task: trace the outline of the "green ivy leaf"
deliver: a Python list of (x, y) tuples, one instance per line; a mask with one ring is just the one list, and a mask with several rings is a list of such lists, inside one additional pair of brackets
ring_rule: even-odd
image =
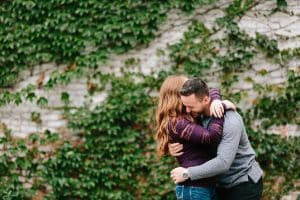
[(44, 97), (40, 97), (37, 101), (37, 105), (41, 107), (43, 107), (47, 105), (48, 104), (48, 100)]

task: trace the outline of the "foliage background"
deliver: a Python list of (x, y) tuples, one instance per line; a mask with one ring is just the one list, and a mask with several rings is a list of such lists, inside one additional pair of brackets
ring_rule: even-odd
[[(70, 103), (69, 91), (61, 92), (62, 107), (57, 107), (68, 121), (69, 132), (73, 137), (50, 131), (34, 132), (24, 139), (15, 138), (10, 128), (1, 122), (1, 129), (4, 133), (0, 140), (2, 152), (0, 156), (0, 196), (4, 199), (174, 199), (174, 186), (169, 177), (169, 172), (176, 164), (172, 158), (165, 157), (158, 161), (155, 154), (154, 128), (153, 119), (157, 97), (156, 93), (165, 77), (172, 74), (185, 74), (189, 76), (200, 76), (206, 70), (217, 64), (221, 69), (220, 81), (224, 98), (229, 98), (238, 103), (247, 94), (232, 91), (230, 87), (238, 81), (238, 73), (251, 68), (251, 62), (258, 53), (263, 54), (274, 63), (279, 63), (284, 69), (289, 59), (300, 56), (300, 49), (278, 50), (277, 41), (259, 33), (253, 38), (239, 28), (237, 20), (259, 2), (252, 0), (234, 0), (225, 10), (225, 16), (217, 19), (213, 28), (209, 29), (200, 21), (193, 21), (179, 42), (169, 46), (170, 57), (172, 64), (168, 70), (157, 71), (147, 75), (141, 72), (139, 62), (134, 59), (127, 60), (119, 74), (103, 71), (98, 67), (100, 63), (105, 63), (110, 55), (125, 53), (132, 49), (146, 48), (149, 43), (154, 40), (159, 27), (172, 9), (179, 9), (189, 15), (199, 6), (210, 4), (214, 5), (217, 1), (202, 0), (198, 1), (171, 0), (165, 1), (100, 1), (92, 0), (82, 1), (70, 0), (26, 1), (1, 1), (0, 10), (0, 57), (0, 78), (0, 106), (5, 106), (12, 103), (18, 105), (26, 101), (34, 102), (42, 108), (48, 107), (48, 99), (36, 92), (40, 89), (53, 90), (59, 85), (66, 85), (75, 79), (88, 78), (88, 97), (104, 91), (108, 97), (100, 104), (93, 107), (86, 105), (74, 107)], [(298, 189), (295, 183), (300, 177), (299, 138), (281, 138), (277, 135), (270, 135), (267, 131), (270, 126), (291, 123), (299, 125), (299, 113), (300, 83), (299, 74), (294, 71), (288, 71), (288, 82), (280, 88), (271, 88), (257, 84), (255, 88), (260, 95), (256, 103), (251, 108), (239, 111), (243, 114), (250, 140), (256, 151), (258, 160), (266, 173), (264, 199), (278, 199), (289, 191)], [(25, 70), (31, 70), (36, 65), (50, 62), (67, 65), (64, 71), (55, 71), (47, 81), (27, 86), (18, 91), (12, 89), (19, 81), (19, 74)], [(284, 0), (277, 0), (274, 12), (282, 11), (288, 6)], [(39, 125), (42, 120), (39, 112), (31, 112), (31, 120)], [(212, 39), (211, 35), (224, 28), (224, 39)], [(254, 119), (262, 122), (258, 129), (253, 126)], [(271, 89), (276, 95), (266, 95)], [(50, 146), (51, 151), (44, 149)], [(286, 181), (280, 182), (283, 177)]]

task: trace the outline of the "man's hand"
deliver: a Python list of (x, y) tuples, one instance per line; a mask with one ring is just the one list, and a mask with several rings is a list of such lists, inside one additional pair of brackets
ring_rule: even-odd
[(223, 117), (224, 111), (223, 104), (222, 106), (222, 101), (220, 100), (213, 100), (210, 106), (210, 111), (211, 115), (217, 118), (219, 118)]
[(178, 167), (174, 169), (171, 172), (171, 177), (173, 180), (175, 184), (183, 182), (186, 180), (183, 176), (183, 173), (187, 173), (187, 169), (182, 167)]
[(170, 155), (174, 157), (179, 156), (183, 154), (182, 149), (183, 149), (183, 145), (179, 143), (169, 143), (168, 146), (170, 154)]

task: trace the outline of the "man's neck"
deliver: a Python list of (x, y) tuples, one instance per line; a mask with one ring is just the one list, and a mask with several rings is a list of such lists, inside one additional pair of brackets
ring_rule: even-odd
[(203, 115), (207, 117), (210, 117), (210, 109), (211, 103), (211, 99), (209, 99), (209, 103), (204, 110)]

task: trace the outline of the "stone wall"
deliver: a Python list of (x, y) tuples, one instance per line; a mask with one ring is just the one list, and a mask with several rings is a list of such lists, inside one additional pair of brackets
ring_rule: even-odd
[[(48, 98), (48, 106), (41, 108), (34, 103), (24, 102), (20, 105), (10, 104), (0, 108), (0, 123), (11, 129), (13, 134), (18, 137), (24, 137), (33, 132), (39, 132), (48, 129), (52, 131), (59, 132), (66, 129), (67, 123), (63, 116), (63, 104), (61, 100), (61, 92), (68, 91), (70, 98), (70, 102), (71, 106), (81, 106), (85, 104), (96, 104), (100, 103), (105, 97), (105, 93), (97, 94), (88, 98), (87, 81), (86, 79), (75, 80), (65, 86), (60, 85), (51, 90), (39, 89), (37, 93)], [(155, 40), (146, 47), (134, 50), (122, 55), (112, 55), (107, 63), (99, 67), (103, 71), (114, 71), (117, 73), (127, 59), (133, 58), (138, 60), (142, 70), (146, 74), (166, 68), (169, 68), (172, 64), (168, 56), (168, 46), (177, 42), (181, 39), (193, 19), (203, 21), (208, 28), (211, 28), (215, 19), (224, 16), (224, 9), (232, 2), (228, 0), (222, 0), (216, 4), (199, 8), (191, 15), (186, 15), (177, 9), (170, 12), (166, 21), (162, 24)], [(272, 9), (276, 7), (276, 1), (261, 1), (241, 18), (239, 22), (239, 27), (251, 36), (255, 36), (256, 32), (266, 35), (271, 38), (279, 40), (279, 50), (300, 47), (300, 1), (296, 0), (288, 0), (288, 10), (284, 12), (277, 12), (271, 15)], [(289, 63), (287, 67), (283, 67), (278, 64), (270, 62), (264, 55), (258, 55), (254, 60), (252, 69), (240, 74), (240, 81), (234, 84), (232, 89), (236, 91), (249, 91), (249, 97), (241, 102), (239, 106), (243, 109), (251, 106), (257, 94), (253, 90), (253, 84), (246, 81), (248, 77), (252, 78), (254, 81), (263, 85), (272, 84), (284, 85), (287, 80), (287, 69), (294, 69), (298, 74), (300, 71), (300, 59), (292, 59)], [(26, 71), (22, 72), (19, 82), (12, 90), (17, 91), (25, 87), (30, 83), (35, 84), (42, 76), (45, 83), (49, 78), (51, 72), (55, 70), (62, 70), (67, 66), (57, 66), (52, 63), (49, 63), (36, 66), (30, 71)], [(290, 124), (283, 127), (272, 127), (270, 132), (281, 134), (284, 131), (286, 135), (295, 136), (300, 136), (300, 131), (298, 125)], [(214, 66), (213, 68), (205, 72), (204, 78), (209, 81), (210, 86), (221, 86), (218, 77), (221, 71), (218, 66)], [(40, 113), (41, 123), (32, 122), (31, 115), (32, 112)], [(222, 30), (221, 30), (211, 37), (222, 37)], [(264, 77), (259, 73), (262, 69), (268, 72)], [(158, 52), (164, 52), (162, 55)]]

